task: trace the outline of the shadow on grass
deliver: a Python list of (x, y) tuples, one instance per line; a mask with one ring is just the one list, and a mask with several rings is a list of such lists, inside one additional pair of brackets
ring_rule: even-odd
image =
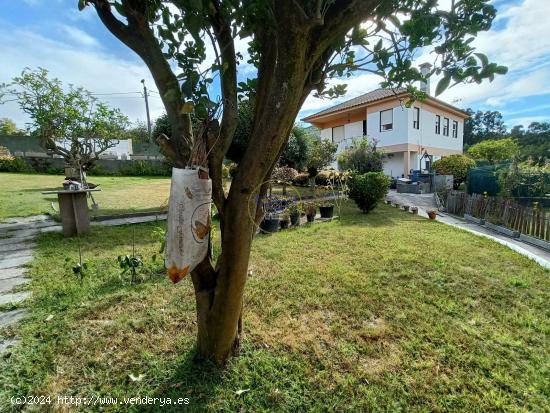
[[(197, 353), (196, 347), (192, 347), (177, 363), (177, 366), (172, 375), (160, 385), (155, 393), (152, 397), (157, 397), (165, 400), (170, 399), (173, 403), (180, 399), (188, 398), (188, 404), (170, 405), (166, 405), (161, 408), (163, 412), (171, 412), (192, 411), (203, 412), (208, 410), (208, 404), (216, 396), (218, 387), (222, 385), (225, 370), (217, 366), (212, 362), (208, 360), (200, 359)], [(159, 411), (160, 406), (157, 404), (148, 406), (141, 411), (154, 412)]]

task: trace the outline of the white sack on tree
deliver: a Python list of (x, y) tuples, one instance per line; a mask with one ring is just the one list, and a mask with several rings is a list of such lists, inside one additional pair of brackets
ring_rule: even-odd
[(202, 168), (194, 169), (190, 168), (182, 169), (173, 167), (167, 222), (166, 243), (165, 264), (169, 277), (173, 283), (177, 283), (195, 268), (208, 254), (209, 246), (212, 186), (206, 170)]

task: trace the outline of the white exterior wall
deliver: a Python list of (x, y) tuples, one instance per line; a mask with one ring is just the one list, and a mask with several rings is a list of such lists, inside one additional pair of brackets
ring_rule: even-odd
[[(436, 113), (424, 109), (420, 107), (420, 129), (413, 128), (414, 108), (407, 109), (408, 115), (408, 124), (409, 128), (408, 135), (408, 143), (424, 146), (455, 150), (462, 150), (463, 144), (463, 135), (464, 129), (463, 120), (457, 117), (451, 115), (443, 114), (442, 112)], [(443, 136), (444, 118), (449, 118), (449, 136)], [(458, 121), (458, 133), (457, 138), (452, 138), (452, 127), (453, 121)], [(437, 113), (441, 118), (441, 133), (437, 135), (435, 127)]]
[(383, 166), (384, 172), (387, 176), (396, 177), (401, 177), (404, 171), (404, 155), (401, 151), (400, 153), (396, 153), (389, 155), (391, 156), (386, 156)]
[(332, 128), (327, 128), (329, 129), (322, 129), (321, 132), (321, 140), (327, 140), (331, 141), (332, 139)]
[(377, 138), (379, 147), (386, 146), (407, 143), (407, 130), (408, 116), (407, 109), (399, 106), (393, 108), (393, 129), (386, 131), (380, 131), (380, 112), (369, 113), (367, 117), (367, 135), (372, 138)]

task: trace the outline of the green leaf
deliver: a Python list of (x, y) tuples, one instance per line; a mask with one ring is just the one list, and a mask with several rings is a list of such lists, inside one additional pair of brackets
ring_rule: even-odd
[(494, 69), (494, 73), (497, 74), (504, 75), (508, 72), (508, 68), (505, 66), (498, 66)]
[(438, 82), (436, 89), (435, 95), (437, 96), (444, 92), (449, 86), (450, 85), (451, 77), (448, 73)]
[(81, 11), (87, 6), (87, 1), (85, 0), (79, 0), (78, 3), (78, 10)]
[(482, 63), (483, 66), (487, 66), (489, 63), (488, 57), (484, 54), (480, 53), (474, 53), (479, 59)]

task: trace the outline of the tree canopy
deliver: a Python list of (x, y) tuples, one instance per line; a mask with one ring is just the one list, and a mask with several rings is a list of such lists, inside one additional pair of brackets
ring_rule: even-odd
[(485, 140), (492, 139), (498, 139), (504, 137), (507, 131), (504, 123), (502, 114), (498, 111), (475, 111), (469, 108), (465, 111), (471, 116), (465, 120), (464, 127), (464, 139), (463, 144), (466, 149), (470, 146)]
[(468, 149), (468, 154), (474, 158), (474, 159), (485, 160), (492, 164), (495, 164), (501, 162), (514, 160), (519, 155), (520, 149), (517, 140), (510, 138), (494, 140), (486, 140), (474, 145)]
[(114, 109), (99, 101), (87, 90), (70, 85), (65, 91), (62, 82), (58, 79), (49, 77), (47, 70), (40, 68), (36, 70), (24, 69), (20, 76), (15, 77), (11, 83), (2, 87), (6, 96), (15, 97), (22, 111), (28, 115), (31, 121), (30, 126), (41, 140), (42, 146), (56, 154), (63, 156), (67, 162), (76, 168), (90, 166), (103, 152), (117, 144), (117, 140), (124, 137), (129, 123), (127, 118), (118, 109)]
[(8, 118), (1, 118), (0, 121), (0, 136), (4, 135), (5, 136), (20, 136), (25, 134), (25, 131), (22, 130), (18, 128), (14, 121)]

